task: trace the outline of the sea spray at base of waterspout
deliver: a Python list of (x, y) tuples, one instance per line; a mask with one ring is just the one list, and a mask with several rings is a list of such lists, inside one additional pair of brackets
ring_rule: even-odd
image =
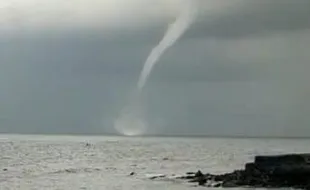
[(115, 129), (122, 134), (128, 136), (134, 136), (141, 135), (145, 133), (147, 129), (147, 123), (145, 119), (140, 97), (141, 96), (141, 92), (146, 83), (149, 76), (154, 66), (166, 50), (177, 42), (177, 41), (184, 33), (190, 26), (195, 19), (196, 11), (194, 4), (192, 0), (187, 0), (186, 6), (184, 6), (184, 10), (182, 10), (180, 15), (175, 22), (170, 25), (166, 33), (163, 38), (157, 46), (153, 48), (145, 63), (138, 82), (136, 92), (130, 101), (128, 106), (123, 109), (120, 115), (117, 119), (114, 124)]
[(139, 93), (138, 95), (137, 92), (132, 95), (130, 100), (129, 102), (130, 104), (123, 108), (119, 116), (115, 121), (114, 126), (117, 131), (121, 134), (127, 136), (136, 136), (141, 135), (145, 133), (147, 128), (147, 123), (145, 120), (145, 113), (143, 110), (141, 99)]
[(136, 136), (143, 135), (145, 132), (147, 125), (146, 127), (146, 123), (142, 117), (137, 116), (136, 111), (129, 107), (124, 110), (127, 110), (123, 112), (119, 118), (115, 121), (114, 125), (116, 130), (121, 134), (127, 136)]

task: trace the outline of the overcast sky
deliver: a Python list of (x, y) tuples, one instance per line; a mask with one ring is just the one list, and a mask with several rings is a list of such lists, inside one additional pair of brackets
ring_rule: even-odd
[[(167, 51), (153, 71), (143, 94), (143, 105), (148, 123), (147, 132), (151, 134), (182, 134), (274, 136), (310, 136), (310, 74), (310, 0), (196, 0), (198, 15), (196, 21), (177, 44)], [(19, 133), (50, 133), (95, 134), (115, 133), (113, 122), (127, 102), (137, 81), (145, 60), (153, 47), (159, 42), (168, 26), (185, 6), (185, 0), (89, 0), (63, 1), (59, 0), (0, 0), (0, 132)]]

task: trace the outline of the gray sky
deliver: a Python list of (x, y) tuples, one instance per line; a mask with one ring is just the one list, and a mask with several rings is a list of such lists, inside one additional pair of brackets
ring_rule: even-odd
[[(309, 66), (310, 58), (310, 0), (197, 0), (199, 15), (195, 23), (178, 43), (166, 52), (152, 73), (143, 95), (143, 105), (148, 122), (148, 134), (180, 134), (284, 136), (310, 136), (309, 117), (310, 105)], [(184, 4), (182, 0), (82, 0), (75, 2), (56, 0), (0, 0), (0, 132), (27, 133), (63, 133), (96, 134), (115, 133), (113, 122), (127, 102), (136, 83), (145, 60), (153, 46), (157, 44), (167, 28)]]

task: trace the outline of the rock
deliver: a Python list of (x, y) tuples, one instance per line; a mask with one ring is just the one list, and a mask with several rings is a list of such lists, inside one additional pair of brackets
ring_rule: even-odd
[(148, 178), (154, 180), (152, 179), (163, 178), (167, 176), (163, 174), (158, 174), (156, 175), (148, 175)]
[(274, 165), (292, 164), (296, 165), (297, 164), (302, 164), (302, 165), (306, 164), (310, 164), (310, 154), (288, 154), (284, 155), (280, 155), (262, 156), (256, 156), (255, 159), (254, 163), (257, 165)]
[[(187, 180), (191, 179), (195, 179), (195, 176), (194, 176), (188, 175), (190, 176), (185, 176), (177, 177), (177, 179), (189, 179)], [(197, 181), (192, 181), (195, 182)], [(190, 180), (190, 182), (191, 182), (191, 181)]]
[(86, 147), (90, 147), (92, 145), (90, 143), (86, 143), (85, 145)]
[(207, 179), (206, 179), (202, 177), (198, 179), (198, 184), (199, 186), (203, 186), (207, 183)]
[(199, 170), (195, 173), (195, 177), (204, 177), (204, 174)]
[(289, 175), (294, 176), (298, 175), (297, 176), (305, 175), (310, 176), (310, 165), (284, 165), (282, 166), (275, 167), (274, 166), (272, 175), (284, 176), (288, 176)]
[(187, 178), (190, 178), (193, 179), (188, 182), (198, 182), (198, 185), (201, 186), (205, 185), (207, 183), (207, 179), (205, 175), (200, 171), (200, 170), (196, 172), (194, 176), (190, 175), (192, 176), (187, 176)]
[(273, 188), (296, 188), (301, 189), (310, 190), (310, 154), (291, 154), (287, 155), (263, 156), (255, 156), (255, 162), (251, 163), (245, 163), (245, 170), (237, 170), (230, 173), (223, 174), (219, 175), (207, 174), (203, 174), (200, 170), (195, 173), (191, 172), (184, 176), (179, 179), (184, 179), (191, 180), (188, 182), (194, 182), (200, 185), (204, 185), (208, 182), (207, 186), (216, 187), (234, 187)]
[(4, 168), (3, 171), (8, 171), (8, 169), (6, 168)]
[(204, 177), (197, 177), (199, 178), (196, 177), (192, 179), (188, 182), (193, 183), (198, 182), (199, 185), (203, 185), (207, 183), (207, 179)]
[(255, 163), (246, 163), (245, 167), (245, 171), (249, 173), (251, 173), (259, 171)]
[(213, 187), (221, 187), (222, 185), (222, 183), (217, 183), (212, 186)]
[(195, 172), (187, 172), (186, 175), (195, 175)]
[(135, 172), (132, 172), (128, 175), (132, 176), (135, 175)]

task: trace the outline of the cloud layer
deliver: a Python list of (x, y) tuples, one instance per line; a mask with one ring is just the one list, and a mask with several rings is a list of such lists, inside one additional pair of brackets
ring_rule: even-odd
[[(309, 56), (310, 42), (309, 15), (310, 1), (303, 0), (197, 0), (199, 16), (195, 24), (177, 44), (166, 53), (155, 68), (147, 84), (143, 101), (150, 126), (149, 133), (190, 134), (262, 135), (294, 136), (310, 135), (308, 114), (310, 109), (309, 101)], [(155, 44), (160, 40), (167, 27), (183, 7), (185, 0), (80, 0), (73, 1), (47, 0), (0, 0), (0, 132), (35, 133), (90, 133), (94, 134), (115, 132), (113, 125), (114, 120), (127, 102), (130, 92), (136, 83), (146, 57)]]
[(237, 2), (232, 0), (234, 7), (231, 7), (225, 11), (219, 12), (215, 15), (210, 15), (211, 18), (213, 16), (217, 18), (208, 20), (205, 15), (191, 32), (191, 36), (206, 37), (205, 36), (223, 38), (245, 37), (249, 35), (261, 35), (268, 34), (271, 32), (302, 30), (310, 28), (310, 1), (304, 0), (293, 1), (289, 0), (258, 0), (260, 1), (253, 0), (241, 1)]
[(53, 28), (84, 27), (93, 28), (109, 28), (130, 27), (147, 23), (152, 22), (176, 15), (181, 10), (185, 0), (160, 0), (156, 1), (146, 0), (79, 0), (75, 1), (49, 0), (9, 0), (11, 1), (0, 0), (0, 21), (2, 29), (5, 28), (11, 28), (11, 29), (24, 27), (32, 29)]
[[(159, 22), (171, 22), (186, 5), (186, 0), (159, 0), (155, 1), (151, 0), (80, 0), (76, 1), (46, 0), (0, 0), (0, 31), (17, 31), (59, 29), (98, 29), (105, 31), (125, 29), (132, 29), (136, 30), (142, 26), (151, 26), (155, 25)], [(289, 30), (308, 29), (310, 25), (309, 19), (310, 15), (310, 2), (306, 0), (290, 1), (292, 0), (223, 0), (219, 1), (213, 0), (194, 0), (200, 15), (195, 26), (188, 34), (192, 36), (231, 37), (240, 37), (248, 35), (264, 33), (276, 30)]]

